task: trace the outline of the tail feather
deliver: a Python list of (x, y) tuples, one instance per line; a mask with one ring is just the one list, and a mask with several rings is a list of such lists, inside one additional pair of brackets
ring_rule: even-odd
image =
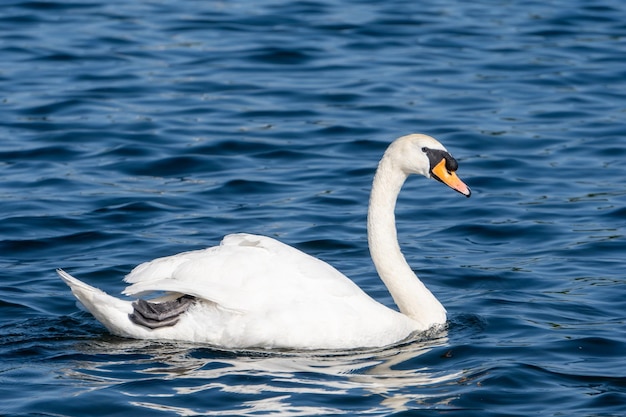
[(57, 269), (58, 274), (64, 282), (68, 285), (75, 296), (86, 309), (112, 333), (121, 336), (127, 337), (133, 334), (132, 328), (135, 326), (129, 319), (129, 315), (133, 310), (131, 302), (122, 300), (111, 296), (99, 289), (91, 286), (77, 279), (61, 269)]

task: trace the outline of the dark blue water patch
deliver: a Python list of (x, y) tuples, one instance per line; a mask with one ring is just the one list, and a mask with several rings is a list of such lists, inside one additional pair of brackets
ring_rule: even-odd
[[(313, 240), (299, 243), (298, 247), (306, 252), (323, 253), (324, 251), (345, 253), (347, 251), (353, 250), (357, 247), (354, 242), (347, 242), (335, 240), (327, 239), (321, 240)], [(325, 230), (322, 231), (327, 233), (329, 228), (325, 228)], [(320, 233), (321, 236), (325, 233)]]
[[(61, 233), (84, 227), (89, 223), (83, 219), (69, 218), (42, 215), (38, 216), (31, 216), (11, 217), (0, 219), (0, 229), (2, 234), (5, 239), (11, 237), (15, 239), (27, 236), (34, 237), (38, 239), (48, 236), (54, 233)], [(34, 233), (35, 230), (45, 231), (46, 232)], [(39, 244), (34, 243), (32, 249)], [(30, 232), (24, 232), (30, 230)]]
[(72, 149), (72, 147), (58, 145), (60, 146), (42, 146), (34, 148), (16, 149), (4, 151), (0, 151), (0, 158), (4, 163), (13, 164), (23, 162), (21, 163), (26, 163), (39, 160), (59, 161), (58, 160), (70, 159), (80, 154), (76, 149)]
[[(108, 159), (115, 159), (122, 158), (126, 160), (126, 161), (140, 159), (147, 159), (155, 156), (155, 150), (149, 147), (143, 146), (138, 143), (121, 143), (117, 145), (110, 143), (113, 141), (108, 141), (111, 145), (104, 149), (99, 149), (93, 157)], [(130, 142), (129, 140), (124, 142)]]
[(89, 2), (68, 2), (46, 1), (24, 1), (16, 0), (11, 2), (5, 6), (12, 7), (16, 7), (22, 9), (37, 11), (62, 10), (77, 10), (90, 9), (96, 7), (96, 5)]
[(144, 227), (145, 223), (154, 224), (160, 221), (169, 221), (168, 217), (164, 216), (162, 212), (175, 209), (171, 207), (166, 207), (158, 202), (144, 201), (132, 201), (119, 203), (115, 202), (105, 207), (97, 209), (82, 216), (90, 218), (92, 223), (101, 224), (104, 226), (111, 224), (138, 224)]
[(545, 241), (545, 236), (558, 232), (558, 228), (554, 226), (543, 224), (524, 223), (518, 222), (513, 223), (507, 222), (489, 224), (456, 226), (446, 230), (444, 233), (456, 236), (460, 235), (471, 236), (471, 241), (479, 245), (516, 245), (526, 247), (532, 246)]
[(313, 49), (303, 49), (293, 50), (274, 48), (265, 48), (267, 49), (255, 50), (254, 54), (249, 54), (248, 59), (262, 63), (284, 65), (297, 65), (304, 64), (314, 58), (314, 55), (319, 52)]
[[(9, 326), (4, 324), (0, 329), (3, 334), (3, 341), (0, 347), (8, 362), (16, 364), (24, 363), (29, 358), (36, 361), (52, 360), (57, 361), (67, 358), (67, 354), (61, 354), (53, 347), (58, 344), (70, 345), (78, 340), (87, 340), (93, 337), (93, 333), (90, 329), (90, 324), (72, 317), (62, 317), (54, 320), (38, 318), (34, 316), (26, 320), (16, 320)], [(76, 356), (68, 359), (81, 359)], [(20, 316), (24, 318), (23, 312)]]
[(40, 237), (28, 239), (7, 239), (0, 242), (0, 250), (8, 257), (12, 259), (23, 259), (21, 260), (31, 259), (38, 253), (48, 253), (55, 250), (53, 248), (60, 246), (59, 243), (63, 242), (64, 245), (74, 245), (79, 247), (94, 241), (101, 242), (107, 240), (108, 233), (104, 233), (93, 231), (87, 232), (75, 233), (68, 235), (49, 237), (44, 238)]
[(123, 170), (122, 172), (128, 175), (171, 177), (187, 177), (198, 171), (210, 171), (221, 170), (222, 166), (216, 166), (215, 162), (202, 157), (186, 156), (165, 158), (149, 162), (147, 161), (135, 164), (130, 164), (126, 161), (122, 161), (109, 168), (116, 170)]
[(258, 181), (242, 179), (233, 179), (217, 187), (216, 189), (212, 190), (212, 194), (218, 195), (223, 194), (227, 195), (238, 194), (245, 194), (250, 195), (259, 194), (266, 195), (275, 192), (281, 192), (283, 187), (278, 183), (270, 183), (262, 181)]
[[(238, 141), (230, 139), (226, 139), (222, 140), (215, 140), (205, 142), (194, 148), (195, 152), (202, 155), (210, 156), (227, 155), (231, 156), (252, 155), (263, 155), (272, 152), (276, 152), (289, 151), (286, 149), (278, 148), (271, 143), (260, 141)], [(287, 153), (286, 157), (289, 157), (293, 154)]]

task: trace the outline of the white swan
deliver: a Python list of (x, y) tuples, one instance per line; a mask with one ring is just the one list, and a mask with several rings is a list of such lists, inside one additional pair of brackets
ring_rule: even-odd
[(227, 235), (218, 246), (157, 259), (137, 266), (124, 280), (130, 284), (124, 291), (126, 295), (138, 297), (155, 292), (166, 295), (150, 300), (126, 301), (111, 296), (76, 279), (62, 270), (57, 271), (81, 303), (113, 334), (128, 338), (181, 340), (206, 343), (224, 348), (245, 348), (338, 349), (383, 346), (401, 341), (413, 333), (446, 323), (446, 312), (443, 306), (415, 275), (401, 253), (397, 239), (394, 210), (398, 193), (408, 175), (413, 173), (437, 179), (469, 198), (471, 190), (456, 176), (457, 163), (439, 142), (427, 135), (413, 134), (396, 139), (387, 149), (378, 166), (372, 186), (367, 223), (369, 249), (377, 270), (399, 308), (400, 313), (375, 301), (344, 275), (328, 264), (269, 237), (246, 234)]

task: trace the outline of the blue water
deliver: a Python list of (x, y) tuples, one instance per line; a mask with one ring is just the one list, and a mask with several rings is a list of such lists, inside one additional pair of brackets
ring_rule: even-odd
[[(429, 415), (462, 416), (623, 416), (626, 412), (626, 260), (626, 3), (620, 0), (526, 1), (230, 1), (6, 0), (0, 11), (0, 410), (2, 416), (192, 416)], [(200, 345), (127, 340), (109, 335), (93, 317), (77, 308), (74, 297), (53, 271), (58, 266), (115, 295), (123, 289), (122, 277), (135, 265), (156, 257), (217, 244), (224, 234), (243, 231), (271, 235), (329, 262), (386, 305), (393, 303), (369, 260), (364, 226), (371, 178), (379, 157), (393, 137), (419, 131), (438, 137), (459, 161), (459, 174), (474, 190), (469, 200), (435, 182), (413, 177), (405, 186), (397, 207), (399, 238), (408, 261), (450, 312), (447, 333), (436, 340), (423, 337), (393, 348), (321, 353), (226, 351)]]

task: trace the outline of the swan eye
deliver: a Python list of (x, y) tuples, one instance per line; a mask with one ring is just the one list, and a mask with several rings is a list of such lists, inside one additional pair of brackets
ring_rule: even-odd
[(422, 152), (427, 153), (429, 149), (427, 147), (423, 147), (422, 150)]

